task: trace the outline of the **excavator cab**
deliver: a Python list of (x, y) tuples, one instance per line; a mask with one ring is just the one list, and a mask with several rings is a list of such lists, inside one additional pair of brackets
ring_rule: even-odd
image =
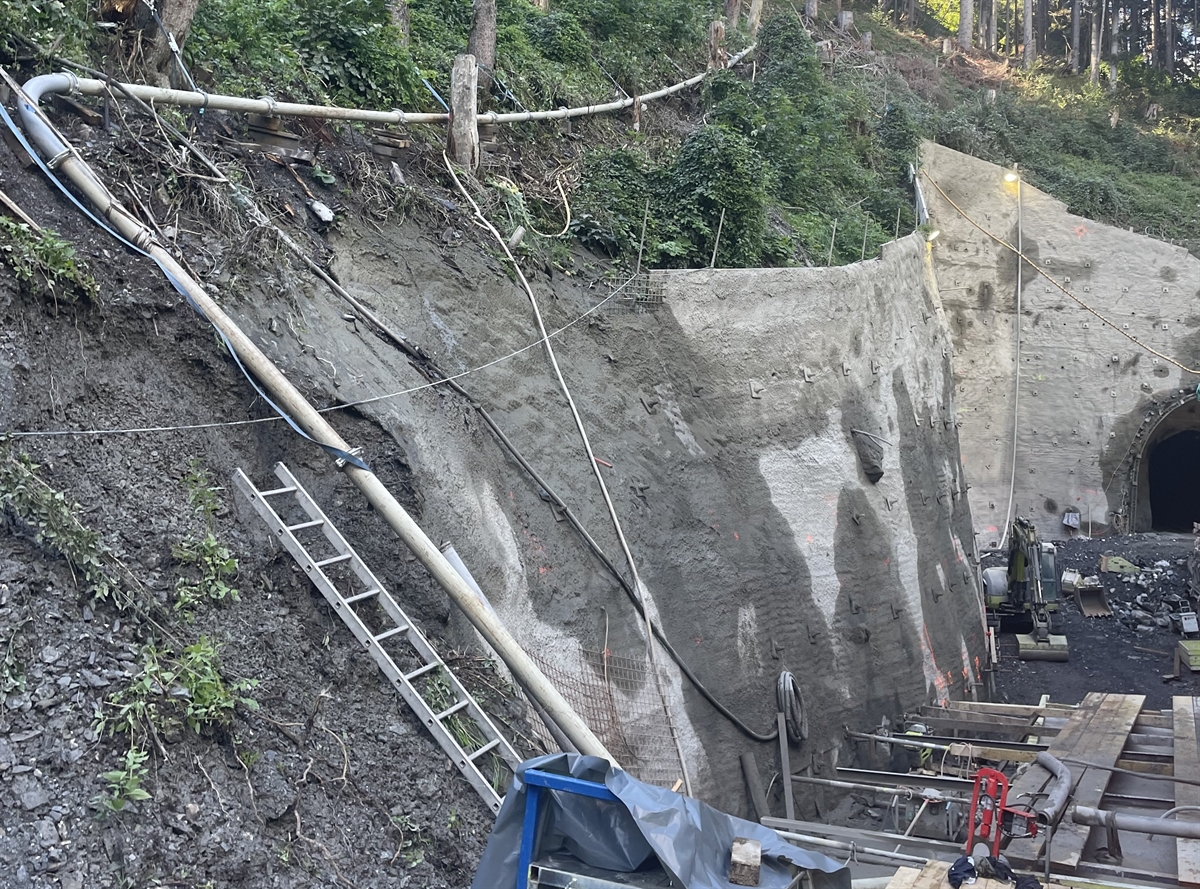
[(1057, 577), (1056, 550), (1053, 544), (1040, 542), (1031, 520), (1018, 516), (1011, 528), (1009, 538), (1009, 555), (1007, 568), (989, 568), (984, 573), (985, 601), (997, 624), (1001, 616), (1024, 617), (1032, 624), (1031, 632), (1018, 634), (1019, 656), (1024, 660), (1041, 660), (1064, 661), (1069, 658), (1066, 636), (1051, 633), (1051, 615), (1058, 610), (1061, 599), (1060, 585)]

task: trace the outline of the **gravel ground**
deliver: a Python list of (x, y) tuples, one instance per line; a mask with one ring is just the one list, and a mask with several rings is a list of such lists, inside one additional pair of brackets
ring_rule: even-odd
[[(1148, 708), (1170, 708), (1172, 695), (1200, 695), (1196, 678), (1187, 673), (1179, 680), (1164, 681), (1174, 667), (1172, 654), (1180, 635), (1156, 621), (1163, 610), (1179, 611), (1179, 602), (1186, 602), (1188, 579), (1187, 558), (1193, 547), (1192, 535), (1143, 534), (1089, 539), (1078, 538), (1059, 543), (1058, 571), (1073, 568), (1085, 576), (1099, 575), (1114, 613), (1110, 618), (1084, 618), (1073, 600), (1067, 600), (1056, 623), (1069, 640), (1070, 660), (1065, 663), (1019, 661), (1016, 640), (1011, 632), (1000, 633), (1001, 662), (997, 674), (996, 700), (1014, 703), (1036, 703), (1044, 693), (1059, 703), (1079, 703), (1089, 691), (1145, 694)], [(1137, 575), (1127, 576), (1100, 572), (1100, 559), (1105, 553), (1120, 556), (1145, 569)], [(991, 557), (984, 565), (1002, 564), (1000, 557)]]

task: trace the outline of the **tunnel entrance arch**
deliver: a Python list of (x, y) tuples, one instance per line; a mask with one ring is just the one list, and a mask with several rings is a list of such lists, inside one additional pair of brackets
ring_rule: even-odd
[(1200, 403), (1190, 393), (1183, 401), (1162, 415), (1151, 429), (1138, 453), (1133, 474), (1133, 507), (1131, 530), (1190, 533), (1194, 522), (1200, 522)]

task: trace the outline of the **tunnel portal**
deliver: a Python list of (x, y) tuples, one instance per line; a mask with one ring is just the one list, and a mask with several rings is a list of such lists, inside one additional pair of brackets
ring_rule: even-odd
[(1162, 439), (1153, 446), (1149, 454), (1149, 477), (1152, 530), (1157, 531), (1191, 533), (1194, 522), (1200, 522), (1200, 429), (1185, 429)]

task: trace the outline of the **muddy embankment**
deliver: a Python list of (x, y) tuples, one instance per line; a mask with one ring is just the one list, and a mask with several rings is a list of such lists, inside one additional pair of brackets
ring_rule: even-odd
[[(159, 431), (20, 440), (153, 595), (169, 605), (178, 569), (171, 546), (204, 526), (189, 504), (187, 476), (196, 461), (224, 488), (214, 529), (240, 560), (240, 602), (202, 611), (180, 633), (215, 637), (230, 675), (257, 680), (260, 711), (240, 713), (228, 733), (173, 738), (149, 785), (153, 800), (101, 822), (88, 802), (103, 788), (94, 776), (114, 766), (119, 743), (96, 738), (91, 726), (96, 705), (131, 675), (151, 629), (81, 599), (69, 572), (21, 536), (4, 536), (3, 639), (12, 639), (27, 682), (0, 714), (5, 860), (36, 881), (58, 873), (87, 874), (86, 883), (197, 870), (252, 886), (274, 885), (297, 865), (369, 886), (407, 874), (422, 885), (463, 885), (488, 827), (487, 813), (228, 482), (236, 467), (265, 482), (275, 461), (287, 461), (379, 576), (446, 651), (476, 643), (457, 613), (324, 455), (279, 423), (181, 429), (271, 416), (209, 330), (153, 270), (94, 229), (5, 153), (5, 190), (76, 244), (100, 280), (100, 307), (56, 305), (6, 281), (0, 419), (7, 430), (155, 428)], [(651, 305), (615, 298), (591, 256), (528, 270), (551, 331), (574, 322), (555, 342), (663, 631), (707, 688), (758, 733), (774, 729), (776, 676), (795, 673), (809, 713), (810, 737), (791, 751), (794, 768), (829, 767), (843, 747), (842, 725), (868, 725), (927, 699), (966, 692), (983, 651), (965, 481), (960, 464), (947, 331), (923, 238), (889, 244), (880, 259), (845, 268), (670, 273), (650, 277)], [(267, 239), (248, 250), (211, 234), (180, 239), (231, 315), (320, 408), (379, 399), (334, 412), (333, 421), (436, 540), (453, 542), (507, 624), (637, 771), (662, 780), (679, 766), (645, 666), (642, 624), (623, 591), (459, 395), (427, 383), (407, 359)], [(304, 235), (316, 246), (326, 241), (340, 282), (454, 374), (491, 365), (460, 378), (621, 568), (620, 549), (560, 391), (537, 340), (529, 303), (463, 213), (419, 208), (407, 222), (362, 226), (348, 213), (333, 232)], [(749, 740), (711, 707), (659, 650), (667, 697), (697, 795), (736, 813), (746, 809), (737, 755), (753, 748), (769, 781), (776, 748)], [(492, 705), (519, 731), (526, 727), (496, 698)], [(884, 472), (872, 483), (862, 458)]]

